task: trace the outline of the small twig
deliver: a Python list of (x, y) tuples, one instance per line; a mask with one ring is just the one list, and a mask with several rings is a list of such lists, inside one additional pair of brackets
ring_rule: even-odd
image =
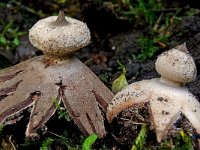
[(62, 138), (64, 137), (62, 136), (61, 136), (51, 131), (48, 131), (49, 133), (57, 137)]
[(66, 140), (67, 139), (63, 136), (61, 136), (51, 131), (48, 131), (49, 133), (61, 139), (64, 139), (66, 141), (64, 143), (67, 147), (67, 149), (74, 150), (79, 150), (79, 149), (71, 147), (70, 144), (70, 142)]
[(145, 124), (141, 122), (131, 122), (136, 125), (140, 125)]
[(157, 31), (158, 29), (158, 27), (162, 18), (164, 13), (162, 12), (156, 22), (153, 28), (154, 31)]
[(185, 10), (189, 10), (191, 8), (187, 7), (183, 7), (185, 8), (165, 8), (158, 10), (163, 12), (172, 11), (176, 11), (180, 9)]
[(118, 141), (117, 137), (112, 133), (111, 132), (111, 136), (117, 141)]
[(21, 4), (21, 3), (14, 0), (12, 0), (13, 3), (19, 6), (23, 9), (24, 9), (29, 12), (38, 16), (41, 17), (41, 18), (45, 16), (45, 14), (40, 11), (38, 11), (38, 12), (31, 8)]
[(92, 60), (94, 59), (90, 58), (84, 62), (85, 65), (89, 64), (91, 61), (92, 63)]
[(158, 12), (165, 12), (176, 11), (180, 9), (183, 10), (189, 10), (190, 8), (189, 7), (187, 8), (188, 7), (180, 8), (176, 7), (178, 8), (162, 8), (158, 10), (159, 9), (149, 9), (149, 11)]
[(131, 123), (132, 124), (140, 125), (141, 124), (145, 124), (141, 122), (139, 122), (131, 121), (131, 119), (129, 119), (121, 117), (116, 117), (124, 121), (130, 121)]
[(9, 138), (9, 142), (12, 146), (14, 150), (17, 150), (13, 142), (12, 141), (12, 134)]
[(125, 121), (129, 121), (130, 119), (125, 118), (121, 117), (116, 117), (118, 118)]

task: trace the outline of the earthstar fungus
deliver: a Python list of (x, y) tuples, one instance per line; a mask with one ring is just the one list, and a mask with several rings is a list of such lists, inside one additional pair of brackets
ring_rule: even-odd
[(106, 132), (104, 126), (104, 121), (101, 110), (105, 111), (109, 102), (113, 96), (112, 92), (108, 89), (90, 69), (71, 54), (90, 43), (90, 32), (86, 24), (78, 20), (69, 17), (65, 17), (63, 12), (60, 10), (58, 17), (54, 16), (40, 20), (30, 29), (29, 36), (31, 43), (37, 48), (43, 51), (44, 55), (32, 58), (14, 66), (0, 71), (0, 123), (7, 124), (12, 123), (12, 117), (29, 107), (31, 107), (31, 113), (29, 122), (26, 131), (26, 136), (29, 137), (37, 136), (37, 130), (43, 126), (55, 112), (56, 110), (54, 99), (59, 103), (62, 101), (66, 109), (71, 117), (83, 133), (83, 134), (87, 135), (95, 133), (100, 137), (105, 136)]
[(200, 133), (200, 104), (196, 98), (192, 95), (184, 85), (186, 83), (194, 80), (196, 76), (196, 67), (193, 59), (190, 55), (186, 47), (185, 43), (176, 47), (163, 53), (158, 57), (155, 64), (157, 71), (162, 77), (149, 80), (145, 80), (134, 83), (129, 85), (115, 95), (112, 100), (108, 106), (107, 111), (107, 118), (110, 123), (114, 117), (115, 117), (122, 111), (130, 107), (136, 107), (141, 104), (149, 102), (150, 106), (150, 118), (157, 137), (157, 141), (161, 142), (162, 140), (167, 134), (169, 130), (178, 119), (181, 113), (185, 116), (196, 130), (197, 133)]

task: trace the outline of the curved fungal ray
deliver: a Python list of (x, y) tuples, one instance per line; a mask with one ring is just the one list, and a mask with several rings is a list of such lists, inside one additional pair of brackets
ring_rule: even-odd
[(50, 118), (56, 112), (56, 107), (53, 98), (55, 98), (59, 104), (61, 100), (62, 100), (68, 112), (80, 129), (85, 135), (97, 133), (99, 137), (105, 136), (106, 132), (104, 126), (104, 120), (101, 113), (101, 107), (105, 111), (113, 95), (112, 93), (84, 64), (74, 57), (57, 61), (55, 59), (51, 65), (45, 61), (45, 56), (40, 56), (31, 59), (18, 65), (7, 69), (4, 74), (4, 70), (0, 71), (0, 122), (6, 124), (7, 120), (6, 119), (14, 115), (31, 106), (33, 106), (31, 112), (30, 119), (26, 131), (26, 136), (29, 137), (37, 136), (37, 130), (41, 128)]

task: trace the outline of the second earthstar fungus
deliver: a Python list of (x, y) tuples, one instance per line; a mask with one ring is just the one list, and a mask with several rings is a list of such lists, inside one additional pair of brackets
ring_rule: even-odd
[(62, 101), (66, 110), (84, 135), (95, 133), (100, 137), (104, 137), (106, 133), (104, 125), (104, 119), (102, 115), (102, 111), (106, 111), (108, 104), (114, 95), (99, 79), (89, 68), (76, 58), (73, 56), (73, 52), (76, 51), (90, 43), (90, 32), (85, 23), (69, 17), (65, 17), (63, 12), (61, 10), (58, 16), (52, 16), (38, 21), (29, 31), (29, 38), (32, 44), (37, 48), (43, 51), (44, 55), (33, 58), (11, 67), (0, 71), (0, 123), (7, 124), (12, 123), (12, 117), (18, 115), (23, 109), (31, 108), (31, 112), (29, 122), (26, 131), (26, 137), (32, 137), (37, 136), (37, 130), (43, 126), (56, 111), (56, 105), (54, 99), (59, 103)]
[(196, 67), (193, 59), (186, 48), (186, 44), (184, 43), (172, 49), (161, 54), (157, 59), (155, 65), (157, 71), (162, 77), (149, 80), (145, 80), (134, 83), (129, 85), (123, 89), (114, 96), (107, 109), (107, 118), (110, 123), (120, 112), (129, 108), (137, 108), (145, 105), (149, 107), (146, 111), (149, 111), (150, 117), (150, 124), (155, 132), (157, 137), (157, 141), (160, 142), (166, 137), (170, 130), (179, 118), (183, 116), (186, 117), (189, 122), (194, 129), (192, 134), (200, 133), (200, 104), (191, 92), (186, 88), (185, 83), (190, 82), (194, 80), (196, 76)]

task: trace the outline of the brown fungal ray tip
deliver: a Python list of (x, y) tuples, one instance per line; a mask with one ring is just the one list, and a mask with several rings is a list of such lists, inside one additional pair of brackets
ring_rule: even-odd
[(184, 52), (188, 54), (189, 52), (186, 45), (186, 42), (183, 43), (175, 47), (175, 49), (179, 50), (180, 51)]
[(105, 109), (112, 98), (113, 96), (112, 92), (104, 85), (100, 81), (88, 68), (79, 61), (75, 60), (73, 64), (69, 65), (71, 66), (78, 67), (79, 65), (78, 72), (72, 76), (70, 73), (69, 75), (71, 79), (67, 76), (63, 80), (63, 85), (66, 85), (62, 92), (63, 92), (62, 96), (62, 100), (69, 114), (75, 122), (75, 123), (79, 128), (82, 132), (83, 134), (87, 136), (91, 134), (96, 133), (100, 139), (106, 135), (106, 131), (104, 125), (104, 119), (102, 115), (101, 108), (100, 110), (99, 105)]
[(55, 22), (52, 23), (53, 26), (64, 26), (68, 24), (70, 23), (68, 22), (67, 21), (65, 18), (65, 15), (63, 10), (60, 10), (57, 18)]
[(5, 73), (4, 75), (0, 75), (0, 82), (5, 82), (5, 81), (13, 79), (13, 78), (25, 70), (20, 70), (18, 71), (17, 71), (13, 73), (7, 74)]

